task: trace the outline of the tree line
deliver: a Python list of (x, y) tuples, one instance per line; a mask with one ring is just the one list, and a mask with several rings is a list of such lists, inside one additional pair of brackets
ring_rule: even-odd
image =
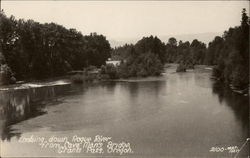
[(114, 60), (119, 60), (123, 61), (117, 71), (121, 75), (117, 75), (124, 78), (131, 77), (138, 77), (155, 76), (160, 75), (163, 70), (165, 63), (178, 63), (183, 65), (188, 68), (194, 68), (194, 65), (199, 64), (204, 64), (206, 60), (205, 58), (207, 50), (206, 45), (202, 42), (196, 39), (191, 42), (185, 41), (187, 42), (178, 41), (173, 37), (170, 38), (166, 44), (157, 37), (151, 36), (149, 37), (144, 37), (140, 40), (134, 45), (133, 44), (121, 46), (116, 48), (112, 50), (111, 55)]
[(139, 41), (134, 45), (126, 45), (113, 49), (111, 53), (112, 58), (120, 60), (125, 58), (126, 62), (121, 64), (122, 76), (126, 77), (158, 75), (163, 68), (163, 63), (178, 63), (185, 68), (194, 68), (195, 64), (213, 65), (213, 75), (219, 80), (233, 85), (234, 87), (239, 89), (248, 88), (249, 82), (249, 17), (247, 16), (246, 9), (242, 9), (241, 25), (233, 28), (229, 28), (229, 30), (225, 31), (222, 37), (216, 36), (206, 47), (206, 44), (196, 39), (191, 42), (187, 41), (185, 42), (181, 41), (177, 42), (176, 38), (171, 37), (166, 44), (156, 37), (151, 36), (149, 37), (145, 37)]
[(60, 25), (53, 23), (47, 23), (43, 24), (30, 20), (26, 21), (22, 19), (16, 20), (14, 16), (8, 18), (2, 11), (0, 14), (0, 56), (1, 74), (5, 74), (6, 77), (13, 75), (16, 79), (21, 80), (43, 79), (45, 78), (65, 75), (68, 71), (75, 70), (80, 70), (89, 65), (101, 66), (101, 65), (105, 64), (106, 59), (110, 56), (111, 47), (105, 36), (94, 33), (83, 36), (82, 33), (74, 29), (68, 29)]
[(241, 25), (233, 28), (229, 28), (222, 36), (218, 36), (206, 46), (206, 44), (196, 39), (191, 42), (187, 41), (178, 41), (172, 36), (167, 43), (162, 42), (158, 37), (154, 36), (144, 37), (135, 44), (126, 45), (111, 49), (110, 44), (103, 35), (92, 34), (83, 36), (80, 32), (74, 29), (67, 29), (60, 25), (53, 23), (49, 23), (41, 24), (32, 20), (25, 21), (21, 19), (17, 20), (12, 16), (9, 18), (2, 13), (0, 15), (0, 53), (1, 71), (7, 71), (9, 76), (14, 75), (18, 80), (33, 79), (39, 79), (43, 78), (63, 75), (72, 70), (80, 70), (91, 65), (98, 67), (105, 65), (105, 61), (110, 57), (115, 60), (122, 60), (121, 65), (117, 68), (112, 66), (102, 67), (102, 74), (106, 71), (114, 78), (140, 77), (160, 75), (163, 69), (165, 63), (178, 63), (183, 65), (188, 68), (192, 68), (197, 64), (214, 65), (213, 73), (215, 77), (224, 82), (232, 84), (233, 86), (241, 88), (248, 87), (249, 81), (249, 18), (244, 8), (242, 11)]
[(249, 18), (246, 13), (246, 9), (243, 9), (242, 12), (241, 25), (233, 28), (229, 28), (229, 30), (225, 31), (222, 37), (216, 37), (209, 45), (207, 52), (207, 64), (213, 64), (217, 66), (214, 69), (214, 75), (220, 80), (224, 82), (232, 84), (236, 88), (242, 89), (245, 88), (247, 89), (249, 85)]

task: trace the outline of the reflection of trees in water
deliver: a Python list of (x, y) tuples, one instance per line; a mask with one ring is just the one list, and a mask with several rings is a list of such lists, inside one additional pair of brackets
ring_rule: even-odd
[[(30, 103), (26, 98), (28, 97), (21, 97), (18, 95), (14, 95), (14, 98), (18, 98), (20, 100), (22, 104), (18, 104), (18, 102), (14, 102), (10, 101), (9, 104), (5, 105), (3, 109), (4, 121), (4, 123), (2, 127), (1, 136), (2, 140), (8, 140), (8, 142), (11, 138), (11, 137), (15, 136), (19, 138), (21, 135), (21, 133), (11, 127), (11, 125), (18, 123), (25, 120), (39, 116), (44, 114), (47, 113), (43, 110), (44, 106), (43, 104), (35, 103)], [(17, 100), (12, 98), (12, 99), (9, 100)]]
[(149, 81), (133, 82), (128, 82), (128, 86), (129, 94), (130, 94), (132, 98), (137, 98), (140, 93), (148, 93), (153, 94), (156, 99), (163, 88), (165, 90), (166, 85), (166, 81), (162, 81), (160, 80), (158, 81)]
[[(108, 82), (102, 85), (103, 88), (106, 88), (107, 91), (111, 93), (114, 93), (115, 88), (116, 84), (116, 82), (111, 82), (113, 81), (109, 82)], [(100, 84), (96, 85), (99, 86), (99, 85)]]
[(240, 94), (238, 94), (234, 92), (227, 86), (226, 85), (219, 82), (214, 82), (213, 85), (213, 93), (217, 95), (220, 103), (225, 102), (233, 111), (236, 117), (242, 124), (243, 129), (248, 129), (249, 123), (249, 99), (248, 95), (247, 97)]
[(1, 107), (1, 111), (0, 112), (2, 116), (0, 119), (3, 120), (2, 128), (0, 132), (1, 134), (1, 139), (4, 140), (10, 141), (10, 140), (13, 136), (20, 137), (21, 133), (11, 127), (11, 125), (13, 125), (22, 121), (39, 116), (45, 114), (44, 107), (47, 105), (48, 101), (54, 105), (58, 103), (57, 99), (54, 98), (60, 94), (64, 94), (65, 92), (69, 87), (70, 86), (54, 86), (52, 87), (45, 87), (30, 89), (22, 89), (5, 91), (1, 91), (0, 96), (1, 100), (0, 103)]
[(167, 81), (139, 81), (135, 82), (129, 82), (123, 85), (123, 86), (128, 94), (128, 98), (126, 99), (128, 106), (127, 105), (128, 114), (132, 120), (135, 120), (143, 118), (147, 116), (153, 115), (157, 113), (160, 109), (161, 107), (159, 102), (157, 102), (161, 100), (157, 97), (159, 97), (161, 93), (161, 90), (165, 92), (166, 82)]
[(195, 85), (199, 86), (200, 87), (207, 88), (211, 88), (211, 84), (210, 73), (206, 73), (202, 72), (204, 73), (198, 72), (200, 73), (194, 73), (194, 81)]
[(16, 130), (11, 128), (11, 127), (6, 125), (5, 123), (4, 126), (2, 128), (1, 134), (1, 138), (4, 142), (4, 140), (10, 141), (11, 138), (15, 136), (16, 137), (19, 139), (21, 137), (21, 133), (16, 131)]
[(129, 96), (130, 94), (131, 99), (136, 99), (138, 96), (138, 90), (139, 86), (138, 82), (128, 82), (128, 84), (126, 84), (127, 87), (129, 91)]

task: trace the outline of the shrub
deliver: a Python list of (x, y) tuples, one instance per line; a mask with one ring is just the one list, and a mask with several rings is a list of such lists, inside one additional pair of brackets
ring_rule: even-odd
[(221, 61), (218, 65), (214, 66), (213, 71), (213, 76), (219, 79), (220, 80), (224, 80), (223, 72), (225, 68), (225, 66), (224, 62)]
[(180, 63), (177, 68), (176, 71), (177, 72), (186, 72), (186, 66), (184, 64)]
[(74, 83), (83, 83), (83, 75), (75, 74), (77, 75), (75, 75), (71, 77), (71, 81)]
[(236, 87), (241, 89), (248, 86), (249, 82), (249, 74), (244, 72), (247, 72), (246, 68), (241, 65), (239, 65), (235, 67), (232, 73), (232, 84)]
[(97, 69), (96, 66), (91, 65), (89, 66), (84, 70), (88, 71), (92, 71)]
[(117, 79), (118, 77), (118, 68), (116, 67), (112, 64), (109, 64), (105, 65), (105, 66), (101, 68), (101, 73), (103, 74), (107, 74), (108, 75), (110, 79)]
[(106, 74), (101, 74), (100, 77), (101, 80), (109, 80), (110, 78), (110, 76)]
[(143, 77), (152, 76), (156, 76), (160, 75), (163, 69), (163, 65), (160, 60), (158, 56), (159, 55), (154, 54), (150, 52), (147, 52), (147, 53), (139, 55), (138, 57), (134, 58), (129, 58), (126, 63), (122, 63), (119, 68), (118, 70), (119, 77), (125, 78), (132, 77)]
[(16, 80), (12, 71), (8, 65), (4, 64), (5, 65), (1, 65), (0, 68), (0, 85), (10, 84), (14, 84), (16, 81)]

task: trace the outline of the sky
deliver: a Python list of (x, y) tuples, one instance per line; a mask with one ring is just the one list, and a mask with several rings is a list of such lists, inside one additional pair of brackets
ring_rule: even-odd
[(41, 23), (52, 22), (65, 26), (67, 28), (75, 28), (80, 31), (85, 35), (94, 32), (105, 35), (109, 39), (114, 39), (119, 40), (127, 38), (136, 38), (151, 35), (161, 36), (166, 35), (194, 34), (201, 33), (217, 32), (222, 33), (230, 27), (240, 25), (241, 15), (242, 8), (246, 8), (249, 14), (249, 1), (79, 1), (49, 1), (51, 0), (43, 1), (20, 1), (2, 0), (2, 8), (7, 16), (13, 15), (18, 19), (32, 19)]

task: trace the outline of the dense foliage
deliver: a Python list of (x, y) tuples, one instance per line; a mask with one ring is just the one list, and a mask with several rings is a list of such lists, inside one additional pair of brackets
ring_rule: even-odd
[(196, 39), (192, 41), (192, 43), (180, 41), (177, 45), (177, 40), (173, 37), (170, 38), (167, 44), (163, 43), (161, 40), (156, 37), (151, 36), (149, 37), (144, 37), (134, 45), (125, 45), (122, 47), (115, 48), (112, 52), (111, 55), (114, 60), (124, 60), (119, 68), (119, 76), (124, 77), (135, 77), (139, 76), (143, 77), (148, 76), (155, 76), (160, 75), (163, 69), (163, 65), (166, 63), (179, 63), (185, 68), (183, 69), (189, 68), (193, 68), (195, 64), (203, 64), (205, 59), (206, 51), (206, 45)]
[(0, 85), (11, 84), (16, 82), (16, 80), (12, 71), (8, 66), (9, 65), (3, 64), (1, 65), (0, 66)]
[[(104, 64), (101, 68), (101, 74), (103, 79), (115, 79), (119, 78), (118, 73), (118, 67), (116, 67), (112, 64), (106, 64), (104, 67)], [(105, 76), (106, 75), (108, 76)]]
[[(214, 65), (214, 76), (224, 82), (232, 84), (233, 86), (241, 89), (248, 88), (249, 82), (249, 19), (244, 8), (242, 12), (241, 26), (230, 28), (227, 32), (226, 30), (222, 37), (216, 36), (212, 42), (210, 42), (207, 49), (205, 44), (195, 39), (191, 43), (187, 42), (178, 41), (173, 37), (171, 37), (166, 44), (162, 42), (156, 37), (151, 36), (146, 38), (144, 38), (134, 45), (127, 45), (117, 48), (112, 51), (112, 58), (120, 60), (124, 58), (126, 62), (120, 66), (121, 77), (141, 76), (158, 75), (162, 69), (162, 64), (167, 63), (179, 63), (178, 71), (184, 71), (188, 68), (194, 68), (194, 64), (201, 64)], [(155, 72), (156, 70), (160, 71)]]
[[(207, 49), (205, 44), (195, 39), (191, 42), (178, 41), (172, 36), (165, 45), (159, 38), (152, 36), (148, 37), (144, 37), (135, 44), (125, 45), (111, 50), (110, 44), (103, 35), (98, 35), (94, 33), (84, 36), (75, 29), (67, 29), (60, 25), (53, 23), (49, 23), (41, 24), (32, 20), (17, 20), (12, 16), (8, 18), (4, 13), (0, 12), (0, 64), (2, 73), (9, 81), (14, 76), (19, 80), (38, 79), (63, 75), (72, 70), (81, 70), (92, 65), (97, 67), (101, 67), (102, 74), (108, 75), (110, 79), (120, 78), (137, 77), (156, 76), (161, 74), (164, 63), (179, 63), (178, 71), (184, 71), (188, 68), (194, 68), (194, 65), (201, 64), (214, 65), (214, 75), (222, 81), (230, 83), (235, 87), (242, 88), (248, 87), (249, 81), (249, 18), (246, 13), (244, 8), (242, 14), (241, 25), (237, 27), (231, 28), (221, 37), (217, 36), (209, 44)], [(110, 65), (102, 66), (110, 56), (114, 60), (120, 60), (121, 64), (118, 67)]]
[(8, 65), (6, 64), (5, 59), (2, 53), (2, 48), (0, 44), (0, 85), (2, 85), (14, 83), (16, 82), (16, 80), (12, 71)]
[(246, 13), (246, 9), (243, 9), (242, 14), (241, 26), (233, 28), (229, 28), (229, 30), (224, 32), (223, 37), (216, 37), (209, 45), (207, 55), (207, 64), (216, 64), (216, 67), (214, 69), (214, 75), (221, 80), (228, 83), (231, 83), (234, 87), (242, 89), (244, 88), (248, 88), (249, 82), (249, 18)]
[(192, 43), (180, 41), (177, 45), (177, 40), (173, 37), (170, 38), (167, 44), (163, 43), (161, 40), (156, 37), (151, 36), (149, 37), (144, 37), (134, 45), (125, 45), (122, 47), (115, 48), (112, 52), (111, 55), (114, 60), (124, 60), (119, 68), (119, 76), (124, 77), (134, 77), (141, 76), (139, 77), (151, 76), (155, 76), (160, 75), (163, 69), (163, 65), (166, 63), (179, 63), (183, 66), (183, 70), (187, 68), (192, 68), (196, 64), (203, 64), (205, 59), (206, 49), (206, 45), (196, 39), (192, 41)]
[(5, 59), (6, 63), (14, 73), (16, 78), (19, 80), (38, 79), (63, 75), (72, 70), (80, 70), (89, 65), (94, 65), (99, 67), (104, 64), (107, 59), (110, 55), (111, 48), (109, 43), (103, 35), (98, 35), (93, 33), (84, 37), (81, 33), (74, 29), (67, 29), (60, 25), (53, 23), (49, 23), (41, 24), (32, 20), (25, 21), (24, 19), (16, 20), (13, 15), (10, 18), (6, 17), (4, 13), (0, 12), (0, 43), (2, 50), (2, 54)]
[(122, 59), (121, 65), (117, 68), (118, 70), (117, 71), (118, 77), (124, 78), (133, 77), (141, 77), (152, 76), (156, 76), (160, 75), (163, 69), (163, 65), (165, 61), (165, 45), (156, 37), (151, 36), (149, 37), (145, 37), (140, 40), (134, 45), (126, 45), (122, 47), (119, 47), (112, 51), (112, 58), (118, 59)]
[(189, 65), (192, 64), (203, 64), (204, 58), (205, 60), (206, 45), (196, 39), (193, 40), (191, 44), (188, 41), (186, 42), (179, 41), (179, 43), (177, 46), (177, 42), (175, 38), (173, 36), (172, 39), (171, 37), (166, 45), (166, 49), (165, 58), (166, 61), (171, 63), (174, 62), (178, 63), (182, 62)]

